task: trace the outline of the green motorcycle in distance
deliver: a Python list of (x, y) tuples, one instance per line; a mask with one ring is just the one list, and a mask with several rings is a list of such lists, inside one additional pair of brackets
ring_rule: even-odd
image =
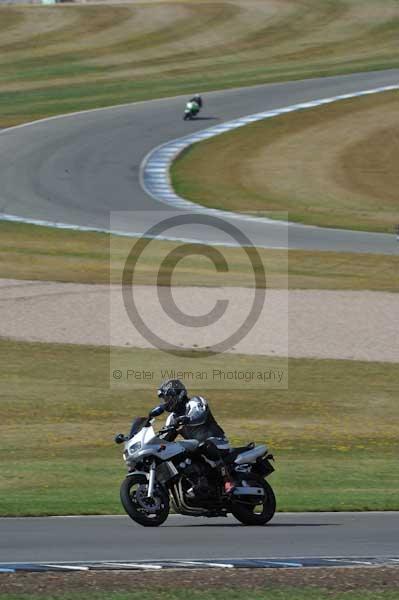
[(188, 101), (186, 105), (184, 114), (183, 119), (184, 120), (191, 120), (195, 118), (198, 114), (200, 110), (200, 106), (194, 101)]

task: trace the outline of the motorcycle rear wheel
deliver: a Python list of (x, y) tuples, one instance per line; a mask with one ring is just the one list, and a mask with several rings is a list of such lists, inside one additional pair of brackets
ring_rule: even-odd
[(262, 526), (267, 524), (274, 516), (276, 509), (276, 499), (272, 488), (267, 481), (263, 480), (248, 481), (251, 485), (263, 487), (265, 494), (262, 501), (255, 505), (248, 502), (239, 502), (238, 500), (234, 500), (232, 505), (231, 512), (235, 518), (245, 525), (255, 525)]
[(126, 512), (132, 520), (145, 527), (155, 527), (161, 525), (168, 517), (170, 508), (169, 501), (169, 495), (162, 487), (157, 486), (154, 492), (155, 497), (159, 506), (155, 512), (146, 512), (145, 508), (139, 503), (137, 494), (143, 492), (148, 486), (146, 478), (141, 475), (131, 475), (122, 482), (120, 490), (120, 496), (121, 502)]

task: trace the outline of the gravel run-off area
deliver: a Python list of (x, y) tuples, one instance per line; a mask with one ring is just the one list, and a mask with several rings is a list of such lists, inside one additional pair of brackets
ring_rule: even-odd
[[(399, 321), (399, 299), (397, 294), (382, 292), (310, 290), (266, 290), (263, 307), (251, 330), (230, 351), (239, 353), (275, 356), (306, 357), (392, 362), (399, 362), (399, 335), (396, 325)], [(153, 345), (140, 334), (135, 325), (135, 320), (127, 315), (120, 286), (91, 285), (2, 279), (0, 283), (0, 304), (1, 308), (0, 337), (28, 341), (148, 348)], [(169, 298), (159, 299), (159, 288), (148, 286), (135, 286), (133, 295), (139, 314), (150, 330), (159, 336), (186, 349), (210, 346), (234, 331), (245, 321), (254, 300), (254, 290), (247, 288), (216, 288), (180, 287), (172, 288), (172, 294), (177, 310), (192, 317), (208, 314), (216, 307), (217, 301), (226, 301), (223, 314), (212, 324), (194, 327), (189, 317), (187, 324), (178, 324), (172, 313), (173, 304)]]

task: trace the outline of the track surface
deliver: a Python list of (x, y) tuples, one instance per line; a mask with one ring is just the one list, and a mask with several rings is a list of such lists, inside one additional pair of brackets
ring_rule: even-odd
[(168, 559), (207, 559), (333, 556), (381, 557), (399, 555), (399, 543), (397, 533), (399, 529), (399, 513), (392, 512), (382, 513), (296, 513), (278, 514), (267, 527), (244, 527), (232, 518), (212, 519), (194, 518), (171, 515), (163, 526), (153, 529), (140, 527), (127, 517), (69, 517), (0, 519), (0, 562), (112, 560), (126, 561)]
[[(185, 98), (163, 99), (59, 118), (0, 132), (0, 212), (27, 218), (61, 222), (74, 225), (106, 229), (110, 228), (110, 211), (134, 211), (130, 219), (125, 216), (116, 222), (118, 229), (142, 234), (156, 218), (156, 211), (166, 210), (166, 206), (146, 195), (139, 182), (140, 165), (145, 155), (156, 146), (170, 140), (230, 119), (295, 103), (398, 83), (399, 69), (346, 76), (268, 85), (210, 93), (206, 94), (202, 119), (189, 123), (181, 121)], [(394, 235), (374, 234), (313, 228), (293, 224), (289, 229), (289, 247), (298, 248), (368, 252), (399, 253), (399, 246)], [(286, 226), (233, 220), (234, 224), (249, 235), (255, 243), (267, 246), (281, 246), (286, 244)], [(184, 236), (191, 239), (213, 242), (224, 240), (217, 230), (198, 231), (198, 226), (185, 225)]]

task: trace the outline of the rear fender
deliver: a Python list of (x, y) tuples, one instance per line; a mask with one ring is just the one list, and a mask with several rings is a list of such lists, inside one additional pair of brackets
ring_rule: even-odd
[(257, 462), (254, 468), (255, 471), (261, 475), (265, 477), (267, 477), (272, 473), (273, 473), (275, 469), (267, 458), (263, 458)]

